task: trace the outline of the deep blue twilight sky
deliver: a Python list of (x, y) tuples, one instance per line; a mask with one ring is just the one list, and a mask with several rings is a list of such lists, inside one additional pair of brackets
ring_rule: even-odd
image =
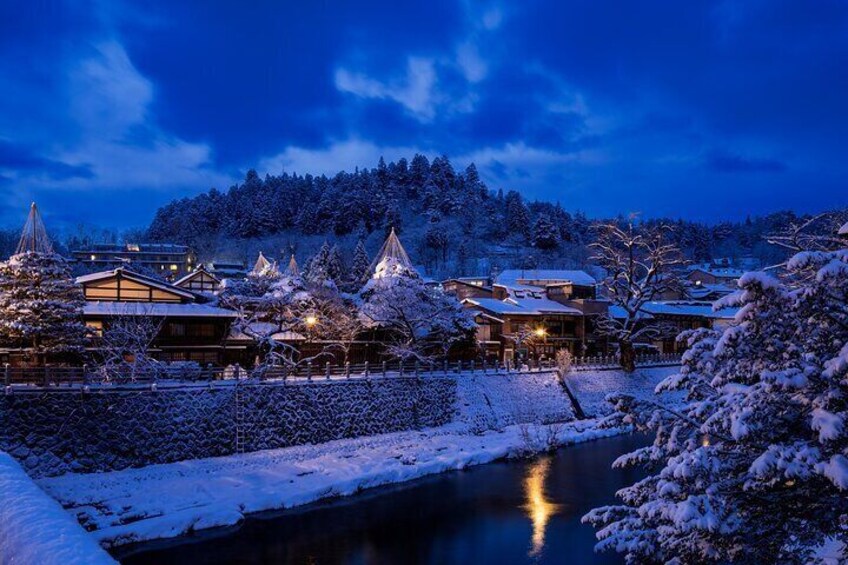
[(171, 0), (67, 2), (1, 0), (0, 7), (0, 224), (21, 223), (29, 199), (36, 198), (53, 226), (86, 222), (112, 226), (147, 224), (158, 204), (216, 186), (224, 190), (253, 166), (262, 173), (287, 171), (328, 173), (420, 153), (449, 155), (457, 168), (475, 160), (490, 188), (516, 188), (529, 198), (551, 199), (594, 216), (634, 211), (699, 219), (739, 218), (783, 208), (810, 211), (848, 204), (848, 1), (613, 2), (601, 0), (525, 0), (520, 2), (422, 1), (175, 2)]

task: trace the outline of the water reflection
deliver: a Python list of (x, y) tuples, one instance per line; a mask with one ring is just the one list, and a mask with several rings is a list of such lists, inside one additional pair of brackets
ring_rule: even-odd
[(547, 499), (545, 491), (545, 483), (549, 475), (551, 466), (551, 457), (543, 457), (530, 466), (524, 480), (525, 495), (526, 501), (523, 507), (527, 512), (532, 524), (532, 532), (530, 557), (539, 555), (544, 547), (546, 530), (548, 523), (553, 515), (561, 511), (561, 504), (554, 503)]

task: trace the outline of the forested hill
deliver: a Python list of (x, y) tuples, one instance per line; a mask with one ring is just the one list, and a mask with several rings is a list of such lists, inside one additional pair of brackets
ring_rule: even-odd
[[(150, 240), (187, 243), (195, 247), (203, 259), (250, 260), (258, 248), (282, 256), (292, 246), (304, 260), (325, 240), (337, 241), (342, 249), (352, 249), (358, 238), (365, 237), (372, 254), (390, 226), (398, 230), (414, 261), (427, 267), (431, 274), (442, 276), (484, 273), (493, 268), (545, 266), (550, 267), (581, 267), (587, 262), (592, 222), (579, 212), (568, 212), (558, 203), (525, 201), (517, 191), (490, 190), (481, 180), (474, 165), (457, 172), (446, 156), (428, 160), (424, 155), (415, 155), (410, 162), (404, 159), (386, 164), (382, 157), (375, 168), (341, 172), (332, 177), (290, 174), (260, 178), (255, 171), (249, 171), (244, 181), (224, 192), (214, 189), (193, 198), (178, 199), (159, 209), (147, 232)], [(764, 242), (761, 235), (779, 230), (797, 219), (790, 211), (739, 223), (722, 223), (712, 226), (675, 220), (677, 239), (691, 259), (700, 261), (713, 258), (754, 256), (769, 262), (777, 252)]]

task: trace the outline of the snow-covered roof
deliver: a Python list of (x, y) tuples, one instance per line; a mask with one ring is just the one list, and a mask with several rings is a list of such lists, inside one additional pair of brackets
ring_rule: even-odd
[(592, 286), (596, 284), (596, 280), (590, 275), (584, 271), (580, 270), (523, 269), (507, 270), (502, 272), (496, 277), (494, 282), (499, 285), (514, 288), (520, 288), (528, 286), (538, 287), (558, 283), (569, 282), (576, 285), (585, 286)]
[[(641, 312), (648, 317), (655, 315), (674, 316), (690, 316), (714, 319), (733, 319), (738, 311), (738, 308), (723, 308), (717, 311), (713, 310), (712, 303), (708, 302), (661, 301), (647, 302)], [(620, 306), (609, 306), (609, 315), (614, 318), (625, 318), (626, 314)]]
[(204, 274), (216, 280), (220, 281), (215, 275), (211, 273), (201, 264), (196, 270), (192, 272), (187, 274), (179, 279), (172, 284), (175, 286), (180, 286), (184, 283), (189, 281), (198, 276)]
[(114, 277), (119, 274), (123, 277), (152, 287), (189, 298), (193, 299), (197, 297), (191, 292), (163, 281), (134, 272), (124, 267), (120, 267), (110, 270), (97, 272), (77, 277), (75, 280), (78, 285)]
[(472, 305), (496, 314), (530, 315), (561, 314), (582, 315), (581, 311), (575, 308), (567, 306), (552, 300), (544, 298), (508, 298), (504, 300), (500, 300), (492, 298), (466, 298), (463, 303)]
[(711, 295), (727, 295), (735, 290), (731, 287), (720, 283), (712, 284), (702, 284), (698, 285), (692, 285), (687, 288), (687, 294), (691, 297), (697, 299)]
[(742, 269), (721, 267), (708, 267), (701, 265), (689, 270), (692, 272), (702, 272), (718, 278), (739, 278), (746, 272)]
[(843, 236), (848, 236), (848, 222), (846, 222), (838, 231), (838, 235)]
[(89, 316), (143, 316), (166, 317), (198, 317), (237, 318), (237, 313), (231, 310), (205, 304), (187, 303), (125, 302), (103, 301), (87, 301), (84, 306), (84, 315)]

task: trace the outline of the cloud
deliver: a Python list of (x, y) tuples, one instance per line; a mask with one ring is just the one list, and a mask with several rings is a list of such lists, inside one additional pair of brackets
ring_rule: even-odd
[(65, 94), (68, 107), (68, 129), (77, 133), (57, 140), (39, 154), (19, 155), (16, 161), (7, 154), (6, 159), (0, 158), (0, 168), (5, 163), (5, 171), (22, 185), (46, 190), (119, 190), (140, 188), (165, 191), (190, 187), (198, 190), (229, 183), (229, 177), (214, 170), (211, 149), (207, 144), (186, 141), (159, 128), (151, 109), (155, 99), (154, 85), (135, 68), (123, 46), (115, 40), (101, 42), (72, 65), (67, 72)]
[(706, 157), (706, 166), (711, 170), (722, 173), (781, 173), (787, 170), (786, 164), (779, 160), (766, 158), (754, 158), (744, 157), (736, 154), (714, 151)]
[(437, 104), (436, 86), (437, 78), (434, 61), (428, 58), (418, 57), (408, 57), (405, 76), (401, 79), (389, 82), (383, 82), (369, 77), (363, 73), (353, 72), (343, 68), (337, 69), (335, 75), (335, 85), (338, 90), (364, 98), (383, 99), (392, 100), (400, 104), (411, 114), (422, 122), (429, 122), (434, 118)]
[(321, 148), (308, 148), (289, 146), (278, 154), (262, 159), (257, 168), (260, 173), (279, 174), (283, 172), (321, 174), (331, 176), (343, 170), (351, 171), (356, 167), (373, 167), (382, 156), (388, 161), (404, 158), (410, 159), (415, 153), (428, 153), (413, 147), (391, 147), (379, 146), (372, 142), (354, 138), (346, 140), (331, 142), (328, 146)]
[(482, 19), (482, 25), (485, 30), (492, 31), (498, 29), (503, 21), (503, 11), (498, 7), (494, 7), (484, 12)]
[(488, 63), (481, 57), (477, 45), (470, 40), (459, 45), (456, 54), (456, 60), (457, 64), (461, 69), (466, 80), (471, 83), (477, 83), (483, 80), (488, 75)]

